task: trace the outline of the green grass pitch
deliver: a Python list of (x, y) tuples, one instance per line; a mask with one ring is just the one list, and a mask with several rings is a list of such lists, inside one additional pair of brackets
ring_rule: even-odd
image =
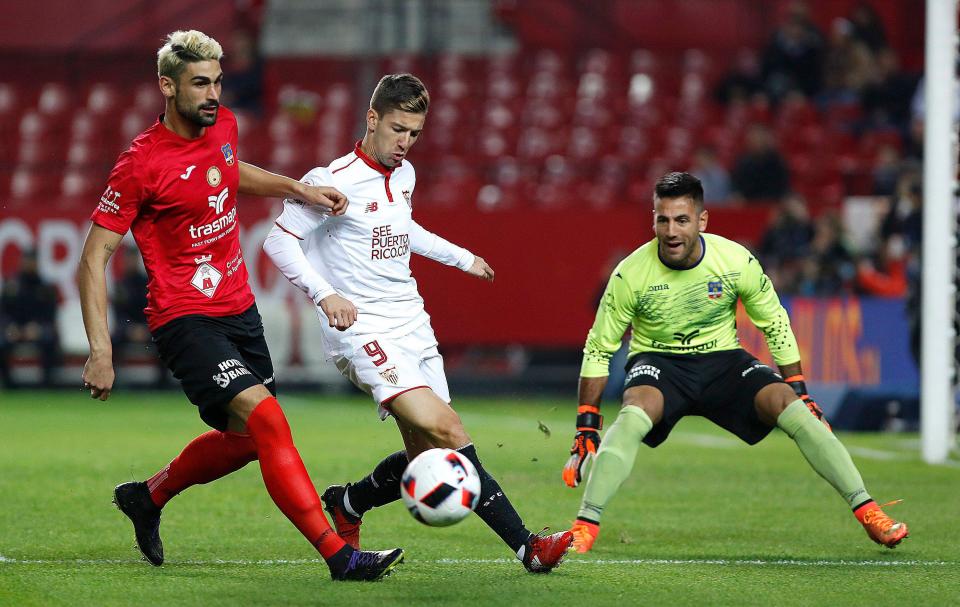
[[(927, 466), (918, 459), (917, 436), (842, 434), (876, 499), (906, 498), (889, 512), (910, 524), (912, 536), (893, 551), (872, 544), (835, 492), (811, 470), (793, 444), (778, 430), (758, 446), (748, 447), (701, 419), (683, 420), (666, 444), (655, 450), (642, 448), (632, 475), (607, 511), (600, 540), (588, 555), (571, 554), (559, 569), (547, 576), (531, 576), (476, 516), (447, 529), (424, 528), (397, 503), (371, 512), (364, 518), (363, 545), (372, 548), (405, 547), (407, 559), (392, 576), (376, 584), (331, 583), (324, 563), (268, 499), (255, 464), (217, 482), (187, 490), (166, 507), (161, 528), (168, 563), (157, 569), (140, 561), (129, 522), (110, 504), (114, 484), (151, 475), (205, 427), (181, 394), (117, 394), (105, 404), (78, 393), (5, 392), (0, 397), (0, 605), (560, 605), (947, 605), (960, 598), (960, 465)], [(556, 399), (461, 399), (456, 405), (487, 469), (497, 477), (531, 529), (566, 529), (576, 512), (581, 492), (564, 487), (559, 477), (572, 436), (574, 403)], [(378, 422), (373, 404), (363, 397), (281, 396), (303, 458), (317, 486), (357, 479), (401, 443), (394, 424)], [(607, 406), (608, 424), (615, 411)]]

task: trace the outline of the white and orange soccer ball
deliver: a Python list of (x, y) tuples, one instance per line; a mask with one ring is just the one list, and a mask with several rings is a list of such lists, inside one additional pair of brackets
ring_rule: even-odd
[(401, 481), (401, 494), (406, 507), (417, 520), (427, 525), (440, 527), (452, 525), (462, 520), (474, 510), (478, 503), (481, 483), (475, 468), (468, 459), (455, 450), (436, 448), (425, 451), (413, 459), (406, 468)]

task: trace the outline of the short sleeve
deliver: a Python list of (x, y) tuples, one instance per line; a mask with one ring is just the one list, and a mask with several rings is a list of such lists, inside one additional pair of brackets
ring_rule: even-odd
[(94, 223), (119, 234), (126, 234), (137, 215), (143, 200), (144, 189), (142, 183), (145, 176), (135, 154), (126, 150), (119, 157), (108, 178), (106, 188), (101, 195), (97, 205), (90, 218)]
[[(276, 220), (276, 224), (285, 231), (299, 239), (304, 239), (307, 235), (320, 227), (330, 215), (326, 208), (314, 205), (309, 205), (302, 201), (294, 199), (285, 199), (283, 203), (283, 209), (280, 215)], [(315, 186), (329, 186), (332, 182), (332, 176), (328, 168), (320, 167), (310, 171), (301, 179), (302, 183)]]

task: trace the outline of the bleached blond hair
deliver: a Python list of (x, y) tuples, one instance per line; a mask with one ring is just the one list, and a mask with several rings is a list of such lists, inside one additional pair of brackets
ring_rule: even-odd
[(219, 61), (223, 55), (222, 47), (215, 39), (197, 30), (176, 31), (168, 35), (164, 45), (157, 52), (158, 76), (166, 76), (176, 81), (185, 68), (186, 63), (213, 60)]

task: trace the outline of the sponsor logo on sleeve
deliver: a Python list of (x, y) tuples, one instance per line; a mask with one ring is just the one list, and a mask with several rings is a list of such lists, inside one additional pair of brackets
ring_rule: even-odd
[(121, 192), (114, 190), (109, 184), (99, 199), (98, 211), (104, 213), (111, 213), (119, 216), (120, 207), (117, 201), (121, 196)]

